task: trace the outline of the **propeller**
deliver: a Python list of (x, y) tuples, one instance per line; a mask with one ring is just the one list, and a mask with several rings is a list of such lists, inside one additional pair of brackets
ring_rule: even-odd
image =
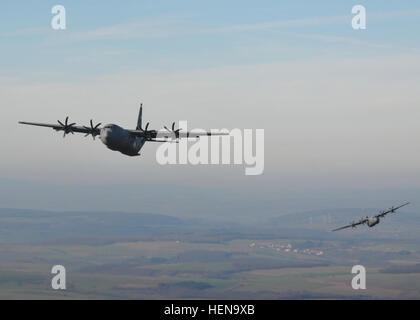
[(68, 121), (69, 117), (67, 116), (65, 120), (65, 123), (63, 123), (59, 120), (57, 120), (59, 124), (60, 124), (62, 128), (60, 128), (64, 131), (63, 138), (69, 133), (70, 133), (74, 134), (73, 130), (73, 126), (77, 123), (72, 123), (68, 124)]
[(102, 124), (100, 123), (98, 123), (95, 127), (93, 124), (93, 120), (90, 120), (90, 127), (88, 127), (84, 126), (84, 128), (88, 130), (88, 133), (84, 136), (87, 137), (88, 135), (92, 135), (94, 141), (95, 139), (95, 137), (100, 134), (98, 127)]
[(152, 130), (148, 131), (148, 129), (150, 122), (147, 122), (145, 127), (144, 130), (141, 126), (137, 129), (141, 131), (146, 134), (145, 135), (144, 137), (149, 141), (151, 141), (152, 137), (153, 139), (154, 137), (155, 130)]
[(361, 223), (364, 219), (365, 220), (369, 219), (367, 212), (366, 214), (366, 209), (364, 209), (362, 210), (364, 215), (366, 216), (364, 218), (363, 216), (360, 220)]
[(145, 127), (145, 129), (144, 129), (141, 127), (138, 129), (143, 132), (147, 132), (148, 130), (149, 124), (150, 124), (148, 121)]
[(173, 122), (172, 125), (172, 130), (169, 130), (165, 125), (164, 127), (167, 131), (172, 132), (175, 134), (176, 139), (180, 138), (179, 137), (179, 132), (183, 129), (179, 128), (175, 130), (175, 122)]

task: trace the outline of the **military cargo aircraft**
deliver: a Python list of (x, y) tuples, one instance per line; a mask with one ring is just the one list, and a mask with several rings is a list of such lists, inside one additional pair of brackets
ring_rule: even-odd
[(74, 135), (74, 132), (83, 133), (87, 136), (92, 135), (93, 139), (98, 135), (101, 141), (110, 149), (114, 151), (118, 151), (129, 156), (140, 156), (139, 152), (146, 142), (173, 142), (177, 143), (180, 138), (198, 138), (201, 136), (228, 135), (230, 133), (195, 132), (183, 132), (181, 128), (175, 129), (175, 122), (173, 122), (171, 130), (164, 126), (164, 130), (149, 130), (149, 123), (146, 124), (145, 128), (142, 127), (142, 111), (143, 107), (140, 103), (140, 107), (136, 128), (132, 130), (123, 128), (115, 124), (107, 124), (100, 128), (101, 123), (95, 124), (90, 119), (90, 126), (76, 126), (76, 123), (68, 123), (68, 116), (63, 123), (59, 119), (56, 124), (52, 124), (29, 122), (20, 121), (21, 124), (53, 128), (56, 131), (64, 131), (63, 137), (70, 133)]
[(369, 226), (367, 227), (373, 227), (379, 223), (381, 218), (384, 218), (387, 214), (392, 213), (393, 213), (397, 210), (411, 203), (408, 202), (404, 204), (397, 207), (392, 207), (389, 209), (385, 211), (383, 211), (378, 214), (374, 216), (369, 218), (368, 216), (365, 217), (356, 222), (352, 222), (348, 225), (332, 230), (332, 231), (336, 231), (348, 228), (354, 228), (359, 225), (366, 224)]

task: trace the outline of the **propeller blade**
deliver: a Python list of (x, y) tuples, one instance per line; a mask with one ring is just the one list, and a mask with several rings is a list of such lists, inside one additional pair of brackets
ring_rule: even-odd
[(175, 126), (176, 122), (173, 122), (171, 128), (173, 129), (171, 130), (167, 128), (169, 127), (164, 126), (164, 127), (168, 132), (172, 132), (175, 136), (176, 139), (179, 139), (179, 132), (183, 129), (179, 128), (175, 130)]
[(90, 126), (91, 127), (83, 126), (86, 130), (90, 131), (86, 133), (85, 137), (89, 136), (87, 135), (92, 135), (93, 140), (95, 140), (95, 137), (101, 133), (97, 131), (99, 131), (98, 128), (101, 124), (102, 123), (98, 123), (95, 127), (93, 121), (91, 118), (90, 122)]

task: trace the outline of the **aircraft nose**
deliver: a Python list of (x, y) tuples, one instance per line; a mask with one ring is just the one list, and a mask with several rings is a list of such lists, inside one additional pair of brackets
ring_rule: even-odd
[(107, 127), (103, 127), (102, 129), (101, 127), (99, 138), (100, 136), (101, 141), (105, 143), (106, 145), (106, 142), (112, 130), (110, 129), (112, 128)]

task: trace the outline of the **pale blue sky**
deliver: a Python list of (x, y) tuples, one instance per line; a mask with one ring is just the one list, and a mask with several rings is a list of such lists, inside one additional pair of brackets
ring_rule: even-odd
[[(417, 1), (371, 1), (345, 1), (187, 1), (124, 1), (123, 5), (118, 1), (3, 1), (0, 16), (0, 37), (2, 45), (0, 67), (3, 76), (33, 77), (42, 73), (44, 81), (58, 78), (62, 80), (62, 73), (66, 74), (65, 78), (92, 76), (130, 70), (181, 71), (210, 67), (269, 63), (325, 57), (330, 58), (379, 56), (412, 52), (419, 54), (420, 6)], [(51, 7), (56, 4), (64, 5), (67, 11), (67, 31), (55, 31), (50, 28)], [(351, 27), (351, 9), (354, 4), (365, 4), (367, 11), (367, 31), (354, 31)]]
[[(276, 215), (278, 208), (299, 209), (345, 206), (375, 207), (387, 200), (386, 206), (411, 199), (420, 187), (420, 107), (420, 3), (415, 1), (81, 1), (2, 1), (0, 13), (0, 103), (2, 114), (0, 173), (0, 206), (57, 209), (64, 203), (63, 210), (108, 208), (135, 211), (138, 203), (147, 203), (146, 209), (151, 212), (182, 214), (189, 202), (187, 190), (200, 190), (207, 198), (200, 213), (204, 217), (212, 210), (208, 204), (212, 198), (224, 199), (218, 213), (224, 216), (236, 210), (250, 216), (260, 207), (269, 215)], [(19, 120), (54, 122), (68, 115), (79, 124), (87, 124), (90, 118), (103, 123), (113, 122), (126, 127), (134, 127), (139, 101), (145, 102), (144, 116), (156, 129), (177, 120), (188, 120), (192, 127), (209, 128), (265, 128), (265, 171), (263, 176), (245, 177), (243, 167), (209, 166), (159, 166), (155, 160), (156, 145), (146, 145), (140, 158), (131, 159), (106, 149), (102, 144), (76, 135), (65, 139), (49, 130), (17, 126)], [(365, 5), (367, 12), (367, 30), (357, 32), (351, 28), (351, 7), (357, 4)], [(51, 30), (51, 8), (58, 3), (67, 9), (67, 31)], [(163, 193), (174, 192), (170, 201), (158, 202), (160, 185)], [(194, 206), (190, 207), (191, 216), (200, 209), (200, 202), (195, 192)], [(118, 199), (107, 198), (102, 204), (97, 201), (101, 194), (114, 194)]]

